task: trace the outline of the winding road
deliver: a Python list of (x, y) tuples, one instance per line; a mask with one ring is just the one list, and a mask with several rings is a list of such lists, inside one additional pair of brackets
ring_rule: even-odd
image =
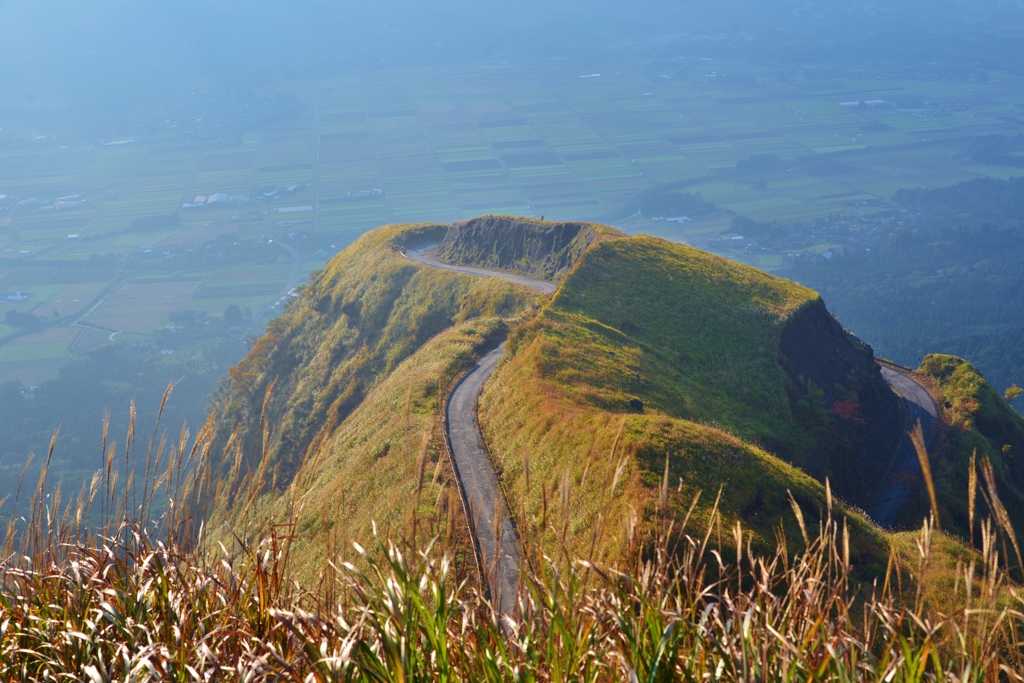
[[(518, 537), (479, 426), (476, 406), (484, 385), (504, 353), (503, 345), (485, 355), (459, 382), (449, 397), (446, 407), (446, 428), (456, 475), (469, 518), (469, 523), (494, 604), (500, 614), (511, 617), (515, 612), (521, 560)], [(893, 528), (907, 500), (916, 490), (921, 478), (920, 464), (909, 434), (917, 421), (921, 421), (926, 446), (930, 448), (938, 432), (939, 416), (938, 407), (927, 390), (906, 372), (882, 365), (882, 377), (903, 400), (905, 424), (888, 469), (880, 479), (867, 513), (875, 523), (884, 528)], [(498, 277), (545, 294), (552, 294), (557, 287), (553, 283), (495, 270), (444, 263), (429, 255), (437, 244), (429, 244), (402, 250), (402, 255), (411, 261), (428, 267), (487, 277)]]
[[(514, 617), (516, 609), (521, 559), (518, 535), (479, 427), (477, 405), (484, 384), (493, 372), (505, 349), (502, 345), (488, 353), (475, 364), (456, 386), (449, 397), (446, 406), (446, 429), (456, 475), (469, 518), (469, 524), (488, 585), (493, 605), (502, 616)], [(501, 278), (545, 294), (552, 294), (557, 287), (552, 283), (504, 272), (441, 263), (427, 254), (436, 244), (429, 244), (401, 251), (406, 258), (424, 266), (481, 276)]]
[(897, 369), (882, 365), (881, 370), (883, 378), (903, 400), (905, 411), (905, 422), (901, 437), (894, 450), (894, 456), (889, 467), (880, 480), (879, 491), (866, 511), (874, 522), (884, 528), (892, 528), (896, 523), (900, 513), (908, 498), (918, 488), (922, 473), (917, 453), (908, 434), (920, 419), (926, 447), (931, 448), (938, 433), (939, 417), (938, 406), (928, 391), (908, 374)]

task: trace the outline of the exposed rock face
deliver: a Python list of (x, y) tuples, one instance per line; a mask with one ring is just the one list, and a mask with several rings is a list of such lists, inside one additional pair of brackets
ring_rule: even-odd
[(587, 248), (597, 240), (597, 234), (593, 227), (585, 223), (567, 222), (558, 223), (536, 221), (499, 216), (484, 216), (451, 225), (438, 249), (439, 258), (449, 263), (499, 269), (548, 280), (557, 280), (569, 270)]
[(820, 479), (829, 475), (834, 490), (850, 503), (863, 505), (867, 502), (864, 498), (887, 466), (903, 425), (900, 400), (883, 379), (870, 346), (847, 332), (826, 309), (824, 302), (819, 299), (795, 315), (783, 331), (780, 346), (780, 361), (793, 380), (790, 398), (795, 414), (809, 415), (823, 406), (831, 415), (832, 433), (823, 436), (819, 455), (803, 465), (810, 475)]

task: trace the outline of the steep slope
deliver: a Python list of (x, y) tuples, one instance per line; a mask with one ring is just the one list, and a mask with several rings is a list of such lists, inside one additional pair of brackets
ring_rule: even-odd
[(542, 279), (555, 280), (566, 274), (586, 249), (603, 237), (622, 234), (604, 226), (573, 222), (551, 223), (534, 219), (499, 216), (485, 216), (454, 224), (448, 229), (437, 250), (438, 257), (447, 263), (483, 267), (513, 272)]
[[(268, 326), (267, 333), (255, 343), (248, 356), (230, 371), (230, 381), (215, 399), (212, 442), (213, 453), (225, 452), (221, 475), (232, 477), (236, 489), (250, 472), (272, 491), (285, 491), (302, 465), (365, 400), (369, 392), (434, 337), (460, 323), (477, 319), (513, 316), (524, 310), (536, 298), (534, 293), (497, 279), (486, 279), (418, 267), (398, 254), (400, 244), (438, 240), (446, 226), (389, 226), (364, 235), (317, 274), (287, 311)], [(436, 401), (437, 377), (432, 385)]]
[[(695, 514), (708, 515), (718, 486), (725, 484), (721, 507), (727, 519), (742, 519), (760, 544), (774, 543), (774, 527), (789, 511), (787, 488), (815, 515), (823, 508), (823, 486), (778, 456), (832, 481), (834, 490), (853, 502), (872, 484), (872, 467), (890, 452), (876, 447), (898, 437), (900, 411), (897, 400), (882, 380), (869, 348), (841, 329), (811, 290), (691, 248), (645, 237), (605, 241), (587, 250), (539, 317), (515, 331), (509, 343), (509, 358), (486, 388), (480, 404), (485, 435), (503, 477), (511, 508), (548, 541), (614, 559), (664, 514), (680, 514), (698, 491), (705, 491)], [(863, 517), (855, 517), (863, 567), (872, 562), (879, 538)], [(565, 528), (550, 527), (543, 518), (555, 499), (569, 505), (557, 512)], [(670, 491), (666, 502), (659, 503), (667, 459)], [(640, 401), (644, 415), (631, 415)]]
[[(404, 538), (425, 544), (437, 536), (455, 555), (456, 564), (471, 571), (475, 561), (457, 486), (445, 455), (439, 416), (439, 392), (459, 371), (492, 346), (494, 337), (506, 333), (506, 322), (498, 317), (476, 318), (450, 327), (428, 341), (367, 391), (366, 396), (310, 456), (289, 486), (264, 490), (250, 508), (220, 512), (218, 520), (229, 521), (240, 534), (261, 534), (271, 525), (291, 526), (295, 532), (290, 551), (295, 578), (311, 588), (332, 580), (327, 563), (353, 560), (352, 539), (372, 549), (374, 524), (383, 538)], [(410, 531), (416, 518), (416, 541)]]
[(816, 293), (759, 271), (685, 246), (647, 237), (605, 241), (587, 251), (542, 315), (514, 339), (514, 349), (529, 349), (536, 378), (580, 404), (615, 412), (630, 411), (629, 399), (639, 399), (649, 411), (713, 425), (780, 456), (821, 480), (830, 475), (838, 494), (857, 504), (868, 488), (877, 459), (884, 459), (900, 427), (898, 401), (882, 380), (869, 348), (842, 330), (827, 313)]

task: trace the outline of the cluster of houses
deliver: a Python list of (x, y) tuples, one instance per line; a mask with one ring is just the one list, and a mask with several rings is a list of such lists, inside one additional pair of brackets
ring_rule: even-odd
[(241, 205), (250, 203), (251, 199), (246, 196), (229, 196), (224, 193), (215, 193), (208, 196), (196, 196), (192, 202), (187, 202), (182, 205), (182, 209), (188, 209), (215, 206)]
[[(196, 196), (191, 202), (187, 202), (182, 205), (182, 209), (235, 205), (245, 205), (250, 203), (254, 200), (248, 196), (230, 196), (224, 193), (215, 193), (207, 196)], [(302, 184), (281, 188), (273, 186), (257, 191), (255, 198), (264, 201), (272, 201), (300, 191), (306, 189), (306, 185)]]

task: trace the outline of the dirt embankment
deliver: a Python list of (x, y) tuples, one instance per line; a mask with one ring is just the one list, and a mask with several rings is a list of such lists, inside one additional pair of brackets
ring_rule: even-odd
[(818, 434), (819, 447), (803, 468), (818, 479), (829, 476), (834, 490), (850, 503), (864, 506), (880, 474), (886, 471), (903, 427), (903, 417), (899, 398), (883, 379), (870, 346), (844, 330), (819, 299), (795, 315), (783, 331), (780, 347), (781, 363), (792, 379), (790, 401), (798, 418)]
[(446, 263), (497, 269), (548, 280), (555, 280), (567, 273), (583, 252), (598, 239), (598, 232), (589, 224), (572, 222), (544, 222), (498, 216), (484, 216), (451, 225), (437, 251), (437, 256)]

